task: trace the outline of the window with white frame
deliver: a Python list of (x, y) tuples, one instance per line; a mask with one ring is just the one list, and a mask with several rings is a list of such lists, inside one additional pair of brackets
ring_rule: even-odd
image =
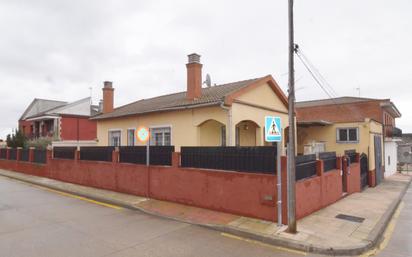
[(150, 143), (151, 145), (164, 146), (170, 146), (171, 144), (171, 127), (157, 127), (153, 128), (150, 128)]
[(130, 146), (134, 146), (135, 144), (135, 129), (128, 129), (127, 132), (127, 145)]
[(357, 128), (338, 128), (337, 131), (337, 142), (340, 143), (358, 143), (359, 141), (359, 129)]
[(121, 130), (111, 130), (108, 132), (109, 142), (109, 146), (113, 146), (118, 147), (116, 146), (121, 146)]

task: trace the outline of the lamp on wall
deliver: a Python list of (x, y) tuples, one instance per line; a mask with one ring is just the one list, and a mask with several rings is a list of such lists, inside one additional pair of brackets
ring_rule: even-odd
[(248, 124), (245, 124), (244, 126), (244, 130), (248, 130), (249, 129)]

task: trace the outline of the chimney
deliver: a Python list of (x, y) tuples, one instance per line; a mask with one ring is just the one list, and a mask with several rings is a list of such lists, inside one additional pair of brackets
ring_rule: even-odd
[(112, 83), (113, 82), (107, 81), (104, 82), (103, 93), (103, 113), (109, 113), (113, 111), (114, 107), (114, 88), (112, 87)]
[(199, 55), (195, 53), (188, 55), (188, 63), (186, 64), (187, 70), (187, 93), (186, 95), (188, 99), (193, 100), (201, 97), (202, 81), (202, 65), (200, 62), (200, 55)]

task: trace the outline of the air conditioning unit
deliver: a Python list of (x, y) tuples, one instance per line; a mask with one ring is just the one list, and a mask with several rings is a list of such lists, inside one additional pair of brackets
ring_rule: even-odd
[(326, 143), (324, 142), (317, 142), (313, 141), (312, 143), (304, 145), (304, 155), (312, 154), (316, 154), (327, 151), (326, 150)]

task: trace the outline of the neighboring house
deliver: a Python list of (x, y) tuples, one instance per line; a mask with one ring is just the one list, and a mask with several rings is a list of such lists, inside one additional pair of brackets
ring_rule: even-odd
[(384, 172), (385, 176), (389, 176), (397, 171), (397, 159), (396, 144), (397, 138), (401, 137), (402, 131), (395, 127), (395, 119), (402, 116), (394, 104), (388, 99), (375, 99), (352, 97), (342, 97), (333, 99), (298, 102), (296, 106), (298, 130), (298, 153), (302, 154), (306, 152), (316, 151), (316, 149), (326, 151), (335, 151), (339, 154), (343, 155), (346, 150), (353, 149), (360, 153), (364, 153), (368, 156), (369, 162), (369, 170), (376, 170), (377, 177)]
[(409, 134), (403, 134), (402, 137), (402, 141), (398, 143), (398, 164), (400, 169), (403, 170), (407, 169), (407, 170), (412, 168), (412, 133), (407, 133)]
[(103, 91), (103, 114), (91, 118), (97, 121), (97, 135), (100, 145), (105, 146), (109, 145), (116, 146), (139, 145), (143, 143), (136, 141), (136, 129), (142, 126), (149, 128), (151, 133), (150, 144), (155, 145), (174, 145), (178, 151), (181, 146), (258, 146), (267, 145), (264, 140), (264, 120), (267, 115), (280, 116), (283, 124), (288, 124), (288, 104), (286, 96), (271, 76), (202, 88), (202, 65), (200, 61), (200, 55), (191, 54), (187, 65), (187, 91), (178, 93), (165, 95), (141, 100), (113, 109), (113, 88), (111, 82), (106, 82)]
[(7, 144), (4, 140), (0, 139), (0, 148), (4, 148), (8, 145)]
[(70, 103), (58, 101), (39, 99), (35, 98), (27, 108), (19, 120), (19, 128), (29, 139), (44, 138), (50, 138), (58, 145), (78, 145), (79, 141), (81, 145), (91, 145), (96, 144), (96, 122), (89, 120), (90, 116), (98, 114), (98, 107), (91, 105), (91, 98), (86, 98)]

